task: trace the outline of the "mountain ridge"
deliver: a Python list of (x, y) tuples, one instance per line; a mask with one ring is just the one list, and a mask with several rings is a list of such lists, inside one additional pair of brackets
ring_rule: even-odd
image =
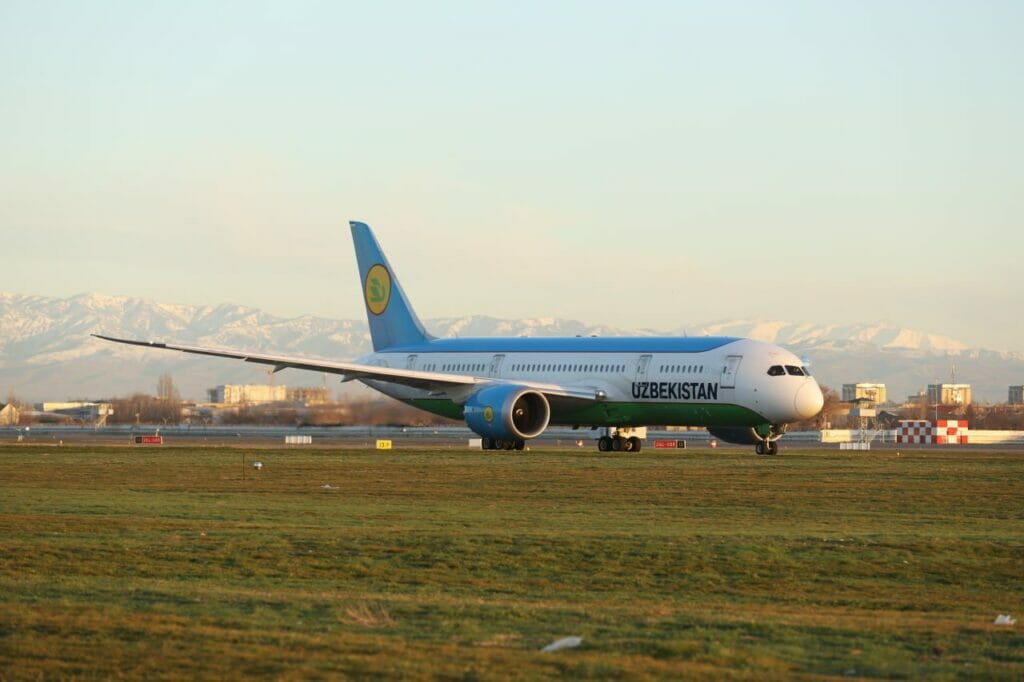
[[(269, 377), (262, 368), (235, 362), (145, 350), (103, 342), (89, 336), (94, 333), (159, 341), (168, 341), (332, 359), (351, 359), (371, 351), (366, 321), (309, 316), (283, 317), (239, 304), (192, 305), (160, 302), (135, 297), (88, 293), (62, 298), (0, 292), (0, 391), (33, 400), (120, 395), (138, 390), (151, 391), (160, 373), (170, 372), (184, 396), (202, 399), (205, 389), (221, 383), (266, 383)], [(750, 337), (782, 345), (813, 360), (813, 369), (823, 383), (838, 389), (843, 382), (878, 381), (888, 384), (890, 399), (900, 399), (934, 381), (948, 381), (952, 365), (963, 382), (973, 384), (976, 398), (995, 402), (1006, 401), (1006, 385), (1024, 382), (1024, 353), (973, 348), (955, 339), (886, 322), (858, 324), (827, 324), (757, 319), (721, 320), (669, 330), (625, 329), (605, 324), (587, 324), (577, 320), (546, 317), (509, 320), (483, 315), (425, 319), (426, 328), (438, 336), (708, 335)], [(317, 383), (316, 374), (291, 371), (281, 381), (295, 386)]]

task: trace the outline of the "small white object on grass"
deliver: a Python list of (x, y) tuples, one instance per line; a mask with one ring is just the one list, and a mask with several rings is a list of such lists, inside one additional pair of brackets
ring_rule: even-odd
[(260, 461), (255, 461), (253, 464), (253, 468), (257, 470), (261, 470), (264, 464)]
[(332, 484), (327, 483), (321, 486), (322, 489), (329, 490), (335, 490), (338, 488), (335, 486), (330, 485)]
[(552, 652), (564, 649), (575, 648), (579, 646), (582, 642), (582, 638), (577, 636), (570, 636), (555, 641), (545, 647), (540, 651), (545, 652)]
[(1015, 625), (1017, 621), (1009, 615), (999, 614), (993, 623), (996, 625)]

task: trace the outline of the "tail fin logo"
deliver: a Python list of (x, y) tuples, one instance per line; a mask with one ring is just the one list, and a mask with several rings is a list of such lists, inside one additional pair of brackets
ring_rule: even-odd
[(376, 264), (370, 268), (367, 274), (364, 286), (364, 292), (367, 308), (375, 315), (380, 315), (386, 310), (390, 300), (391, 292), (391, 277), (386, 267), (381, 264)]

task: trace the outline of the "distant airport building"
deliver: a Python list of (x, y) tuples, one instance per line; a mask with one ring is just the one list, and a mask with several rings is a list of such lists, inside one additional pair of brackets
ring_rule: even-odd
[(1019, 405), (1024, 404), (1024, 385), (1009, 386), (1009, 397), (1008, 402), (1012, 405)]
[(855, 384), (843, 384), (842, 389), (842, 400), (848, 402), (860, 400), (863, 401), (869, 401), (877, 405), (887, 402), (886, 385), (882, 383), (857, 383)]
[(76, 401), (74, 402), (43, 402), (35, 405), (37, 411), (75, 421), (86, 422), (100, 426), (105, 426), (109, 417), (114, 414), (111, 403), (101, 402), (88, 402)]
[(934, 405), (968, 405), (972, 402), (971, 385), (967, 384), (963, 384), (944, 383), (942, 384), (929, 384), (927, 389), (928, 403)]
[(18, 410), (12, 402), (7, 404), (0, 404), (0, 426), (16, 426), (19, 422), (20, 415)]
[(208, 390), (210, 402), (222, 404), (238, 405), (243, 404), (256, 405), (287, 401), (287, 387), (271, 385), (221, 385)]
[(327, 387), (293, 387), (270, 385), (220, 385), (207, 391), (210, 402), (225, 405), (260, 405), (285, 402), (299, 404), (307, 406), (324, 404), (330, 401)]

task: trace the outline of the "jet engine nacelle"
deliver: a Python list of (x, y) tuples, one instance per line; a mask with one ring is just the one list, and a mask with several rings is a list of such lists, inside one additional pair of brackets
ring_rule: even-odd
[(469, 428), (482, 437), (503, 440), (527, 440), (540, 435), (548, 425), (551, 413), (549, 403), (543, 394), (531, 389), (509, 384), (500, 384), (483, 388), (471, 396), (464, 406), (464, 418)]

